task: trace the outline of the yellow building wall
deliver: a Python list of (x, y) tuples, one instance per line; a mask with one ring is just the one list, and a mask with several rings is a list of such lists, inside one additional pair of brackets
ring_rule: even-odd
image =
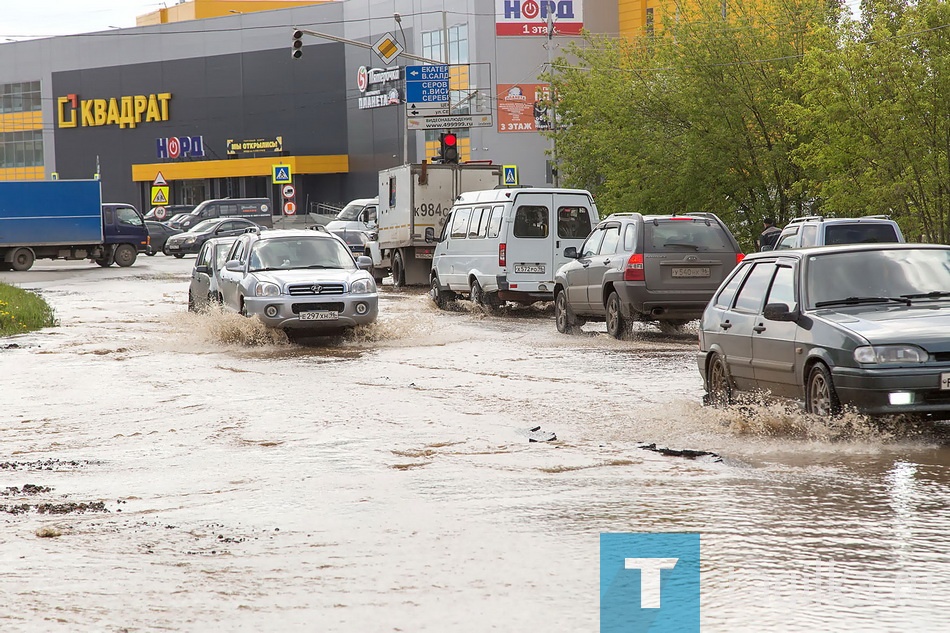
[(338, 0), (190, 0), (190, 1), (137, 17), (136, 22), (137, 26), (143, 26), (225, 16), (236, 13), (251, 13), (272, 10), (305, 6)]
[[(42, 112), (38, 111), (31, 112), (19, 112), (0, 114), (0, 133), (37, 130), (42, 130)], [(45, 167), (41, 166), (30, 166), (32, 167), (0, 168), (0, 181), (29, 180), (41, 180), (45, 178)]]
[(22, 167), (20, 168), (0, 168), (0, 181), (44, 180), (45, 176), (45, 167)]
[(674, 19), (677, 14), (677, 0), (618, 0), (619, 18), (619, 29), (621, 36), (627, 38), (638, 37), (644, 34), (647, 23), (647, 8), (653, 8), (653, 27), (655, 32), (660, 30), (665, 17)]

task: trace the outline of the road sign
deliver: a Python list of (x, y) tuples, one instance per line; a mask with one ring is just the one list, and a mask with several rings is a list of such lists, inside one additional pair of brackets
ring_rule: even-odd
[(518, 170), (517, 165), (503, 165), (503, 178), (505, 186), (516, 186), (519, 184), (518, 177)]
[(153, 187), (160, 187), (167, 186), (168, 184), (163, 175), (159, 170), (155, 179), (152, 184)]
[(295, 188), (291, 185), (285, 185), (282, 189), (282, 194), (285, 199), (289, 199), (294, 197), (295, 193)]
[(420, 65), (406, 67), (406, 99), (408, 103), (436, 103), (448, 105), (450, 98), (450, 74), (448, 65)]
[(165, 219), (167, 215), (167, 211), (165, 207), (160, 207), (154, 208), (154, 216), (160, 221)]
[(169, 186), (153, 186), (151, 189), (151, 202), (152, 206), (161, 206), (169, 203)]
[(285, 215), (293, 215), (296, 213), (297, 207), (295, 203), (291, 201), (286, 201), (283, 206), (283, 210)]
[(459, 129), (477, 127), (489, 127), (493, 126), (493, 119), (491, 115), (457, 115), (435, 116), (413, 116), (410, 114), (407, 118), (407, 129)]
[(290, 184), (292, 181), (292, 175), (290, 166), (286, 165), (272, 165), (273, 175), (273, 184)]
[(399, 56), (405, 50), (394, 37), (391, 33), (387, 33), (374, 44), (373, 49), (385, 64), (389, 64)]

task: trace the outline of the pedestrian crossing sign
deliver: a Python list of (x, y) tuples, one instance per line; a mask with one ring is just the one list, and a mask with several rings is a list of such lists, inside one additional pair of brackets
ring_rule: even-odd
[(505, 186), (516, 186), (519, 184), (518, 179), (518, 169), (516, 165), (503, 165), (503, 177)]
[(169, 204), (169, 186), (155, 186), (151, 187), (151, 206), (163, 206)]
[(292, 181), (291, 167), (288, 165), (273, 165), (273, 184), (290, 184)]

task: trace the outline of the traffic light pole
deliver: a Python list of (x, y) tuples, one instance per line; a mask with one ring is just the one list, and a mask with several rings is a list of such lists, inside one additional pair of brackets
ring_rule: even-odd
[[(306, 29), (298, 27), (293, 27), (294, 32), (298, 32), (308, 35), (359, 47), (372, 50), (374, 46), (368, 43)], [(442, 65), (443, 62), (424, 57), (411, 54), (402, 51), (398, 56), (429, 64)]]

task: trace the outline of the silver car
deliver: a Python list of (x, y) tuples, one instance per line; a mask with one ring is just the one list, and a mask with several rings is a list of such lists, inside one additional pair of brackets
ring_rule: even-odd
[(378, 314), (378, 293), (375, 281), (367, 270), (372, 264), (371, 258), (363, 256), (354, 259), (346, 244), (337, 236), (322, 230), (264, 230), (240, 235), (230, 249), (221, 278), (220, 289), (225, 307), (250, 317), (256, 316), (267, 326), (285, 330), (289, 335), (328, 334), (374, 322)]
[(238, 237), (233, 236), (212, 239), (205, 242), (195, 261), (188, 293), (188, 309), (193, 312), (206, 308), (212, 304), (218, 304), (222, 301), (219, 289), (220, 278), (231, 246)]

